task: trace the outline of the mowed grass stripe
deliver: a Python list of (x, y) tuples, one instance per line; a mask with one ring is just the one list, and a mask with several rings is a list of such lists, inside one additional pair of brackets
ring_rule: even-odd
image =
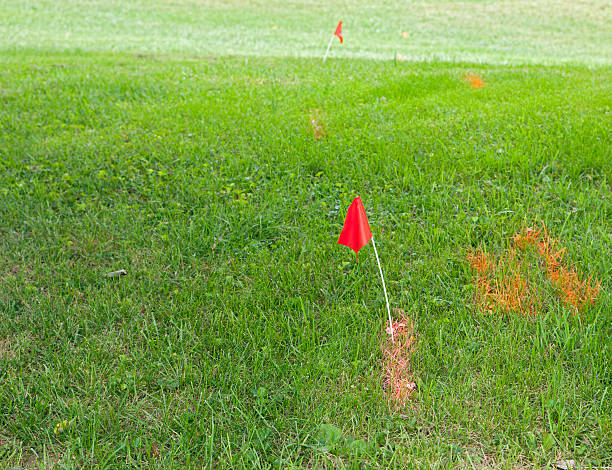
[(228, 56), (323, 57), (327, 42), (339, 20), (344, 20), (344, 45), (334, 43), (330, 57), (373, 59), (389, 61), (398, 58), (420, 61), (438, 61), (513, 64), (610, 64), (612, 41), (612, 8), (607, 0), (538, 0), (475, 0), (453, 1), (444, 0), (400, 2), (355, 0), (349, 4), (339, 1), (318, 2), (267, 0), (260, 1), (180, 0), (87, 1), (5, 0), (0, 7), (0, 50), (14, 55), (32, 49), (50, 54), (62, 51), (110, 53), (175, 54), (207, 56)]

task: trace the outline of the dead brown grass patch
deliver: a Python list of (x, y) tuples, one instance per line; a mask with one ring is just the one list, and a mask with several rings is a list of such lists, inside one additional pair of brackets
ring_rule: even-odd
[(10, 339), (8, 337), (0, 339), (0, 359), (5, 360), (10, 360), (15, 359), (16, 353), (12, 343)]

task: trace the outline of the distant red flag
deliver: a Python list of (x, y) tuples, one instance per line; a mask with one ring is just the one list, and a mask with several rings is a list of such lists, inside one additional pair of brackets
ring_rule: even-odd
[(342, 29), (342, 21), (339, 21), (339, 22), (335, 30), (334, 35), (338, 37), (342, 45), (343, 42)]
[(356, 197), (348, 209), (343, 229), (337, 243), (347, 246), (355, 251), (357, 257), (358, 251), (370, 241), (372, 235), (363, 204), (360, 197)]

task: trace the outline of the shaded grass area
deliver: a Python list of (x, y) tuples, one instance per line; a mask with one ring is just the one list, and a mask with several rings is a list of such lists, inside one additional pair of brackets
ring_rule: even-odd
[[(200, 60), (161, 60), (119, 55), (6, 56), (0, 75), (0, 454), (8, 466), (43, 458), (85, 468), (322, 467), (363, 464), (367, 468), (402, 468), (406, 465), (530, 466), (563, 457), (598, 466), (611, 464), (610, 229), (611, 88), (610, 68), (490, 66), (329, 61), (235, 58)], [(599, 301), (576, 317), (561, 304), (539, 317), (475, 312), (467, 253), (479, 248), (501, 250), (524, 224), (539, 221), (567, 248), (566, 259), (603, 282)], [(365, 202), (394, 305), (406, 311), (419, 335), (413, 363), (419, 389), (403, 414), (387, 407), (381, 347), (385, 322), (384, 301), (370, 247), (361, 251), (359, 261), (336, 243), (346, 208), (357, 193)], [(461, 78), (470, 71), (483, 77), (486, 87), (474, 91)], [(325, 136), (316, 140), (310, 120), (315, 111)], [(128, 276), (108, 279), (101, 274), (126, 268)]]

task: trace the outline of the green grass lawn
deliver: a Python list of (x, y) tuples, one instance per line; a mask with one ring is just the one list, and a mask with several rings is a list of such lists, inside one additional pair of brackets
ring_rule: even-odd
[[(303, 51), (296, 36), (286, 45), (281, 34), (249, 44), (249, 31), (259, 38), (256, 22), (297, 24), (301, 6), (259, 1), (275, 13), (265, 17), (253, 6), (202, 2), (192, 21), (209, 12), (218, 30), (241, 22), (231, 15), (245, 10), (243, 28), (234, 33), (245, 46), (238, 50), (221, 39), (201, 51), (196, 40), (174, 47), (171, 25), (182, 23), (193, 3), (155, 1), (146, 20), (166, 25), (146, 43), (132, 2), (90, 2), (91, 14), (78, 19), (77, 2), (9, 2), (0, 5), (0, 31), (19, 31), (12, 38), (0, 34), (0, 468), (86, 468), (486, 468), (547, 467), (555, 460), (574, 459), (581, 468), (612, 466), (612, 327), (610, 287), (611, 253), (612, 71), (609, 40), (595, 49), (588, 38), (611, 38), (596, 4), (563, 2), (540, 27), (532, 16), (522, 26), (536, 33), (554, 23), (570, 39), (589, 28), (590, 37), (569, 45), (567, 60), (538, 42), (531, 50), (521, 38), (503, 62), (502, 40), (470, 49), (468, 36), (452, 46), (463, 61), (481, 54), (485, 63), (444, 62), (446, 51), (434, 41), (404, 55), (425, 61), (370, 61), (396, 53), (380, 39), (367, 50), (371, 24), (354, 50), (347, 39), (324, 66), (316, 56), (337, 18), (306, 17), (310, 27)], [(577, 315), (558, 301), (532, 317), (503, 312), (481, 313), (474, 307), (472, 275), (465, 256), (477, 248), (500, 252), (522, 226), (542, 224), (567, 248), (566, 258), (583, 275), (597, 277), (603, 286), (597, 303)], [(362, 249), (357, 263), (351, 250), (336, 244), (348, 205), (356, 194), (363, 198), (379, 249), (392, 305), (407, 312), (419, 333), (412, 362), (419, 388), (404, 411), (389, 408), (383, 384), (382, 353), (386, 312), (372, 247)], [(399, 42), (400, 21), (386, 2), (378, 16), (367, 8), (351, 13), (364, 23), (388, 20)], [(593, 19), (594, 25), (559, 19), (568, 7)], [(472, 90), (462, 78), (468, 71), (481, 75), (487, 86)], [(502, 13), (505, 2), (464, 2)], [(316, 140), (310, 123), (314, 112), (326, 135)], [(103, 274), (125, 268), (127, 276), (107, 279)], [(519, 29), (520, 14), (502, 27)], [(66, 37), (61, 21), (73, 25), (73, 36)], [(341, 4), (315, 10), (341, 12)]]
[(332, 48), (332, 58), (370, 58), (390, 60), (399, 54), (408, 59), (426, 61), (464, 61), (494, 63), (547, 63), (610, 64), (612, 59), (612, 5), (609, 0), (353, 0), (349, 2), (333, 0), (86, 0), (3, 0), (0, 9), (0, 50), (20, 51), (27, 48), (53, 53), (58, 51), (123, 52), (147, 54), (176, 54), (206, 56), (236, 55), (321, 57), (338, 20), (344, 20), (345, 44)]

